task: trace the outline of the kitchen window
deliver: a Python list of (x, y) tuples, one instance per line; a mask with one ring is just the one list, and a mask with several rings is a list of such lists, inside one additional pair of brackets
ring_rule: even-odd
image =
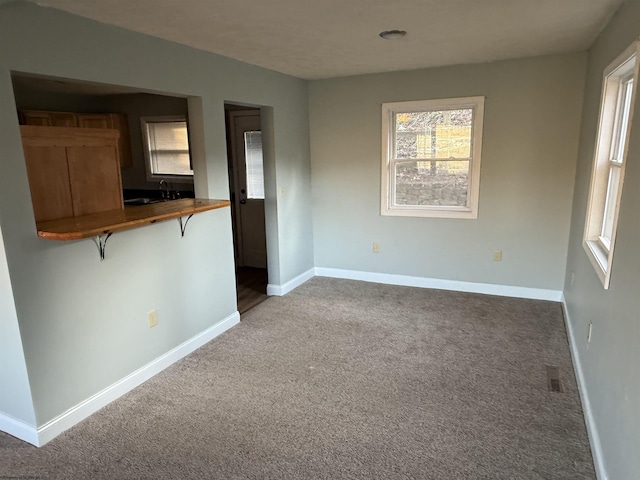
[(165, 116), (161, 117), (141, 117), (141, 124), (143, 136), (148, 180), (168, 179), (174, 181), (192, 181), (193, 175), (190, 156), (187, 123), (186, 118), (182, 116)]
[(467, 97), (435, 100), (389, 103), (382, 104), (382, 174), (381, 215), (388, 215), (476, 219), (478, 214), (478, 206), (484, 97)]
[(594, 160), (583, 243), (584, 248), (593, 266), (605, 289), (609, 286), (617, 226), (625, 170), (628, 141), (633, 111), (637, 73), (637, 42), (635, 42), (605, 69), (598, 130), (596, 141)]

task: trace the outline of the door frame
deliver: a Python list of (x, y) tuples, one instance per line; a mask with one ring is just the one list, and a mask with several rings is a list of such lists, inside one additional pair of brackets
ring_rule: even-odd
[[(228, 130), (227, 135), (228, 157), (228, 166), (230, 182), (233, 182), (233, 198), (231, 198), (232, 208), (233, 235), (234, 253), (236, 266), (239, 264), (244, 265), (243, 237), (241, 210), (239, 207), (240, 183), (240, 173), (236, 163), (238, 159), (238, 153), (235, 138), (237, 134), (234, 119), (238, 117), (255, 116), (259, 117), (262, 131), (262, 111), (260, 107), (248, 107), (229, 103), (225, 104), (233, 107), (225, 111)], [(265, 208), (264, 214), (265, 226), (265, 239), (267, 236), (267, 219), (266, 210), (267, 190), (265, 184), (265, 198), (263, 201)], [(265, 247), (266, 261), (267, 271), (269, 263), (268, 241)], [(234, 111), (232, 108), (237, 106), (242, 108)], [(266, 161), (263, 168), (266, 170)]]

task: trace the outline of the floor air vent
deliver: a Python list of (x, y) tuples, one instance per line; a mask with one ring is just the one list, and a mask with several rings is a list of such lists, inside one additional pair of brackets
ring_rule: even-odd
[(550, 392), (554, 392), (561, 393), (563, 392), (562, 384), (560, 380), (559, 372), (559, 368), (554, 366), (546, 366), (547, 377), (548, 389)]

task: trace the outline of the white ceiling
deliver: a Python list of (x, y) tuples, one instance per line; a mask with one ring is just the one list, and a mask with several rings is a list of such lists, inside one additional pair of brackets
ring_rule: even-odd
[[(177, 0), (38, 0), (38, 4), (63, 10), (106, 23), (170, 40), (305, 79), (316, 79), (369, 73), (478, 62), (586, 50), (623, 0)], [(391, 29), (404, 29), (409, 33), (405, 38), (392, 41), (379, 39), (378, 32)]]

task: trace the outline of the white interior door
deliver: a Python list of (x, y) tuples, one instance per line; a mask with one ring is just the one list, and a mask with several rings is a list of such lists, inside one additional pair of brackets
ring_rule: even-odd
[(237, 266), (267, 268), (264, 202), (264, 182), (262, 148), (262, 142), (259, 110), (230, 111), (230, 120), (232, 132), (232, 156), (235, 186), (234, 202), (236, 234)]

